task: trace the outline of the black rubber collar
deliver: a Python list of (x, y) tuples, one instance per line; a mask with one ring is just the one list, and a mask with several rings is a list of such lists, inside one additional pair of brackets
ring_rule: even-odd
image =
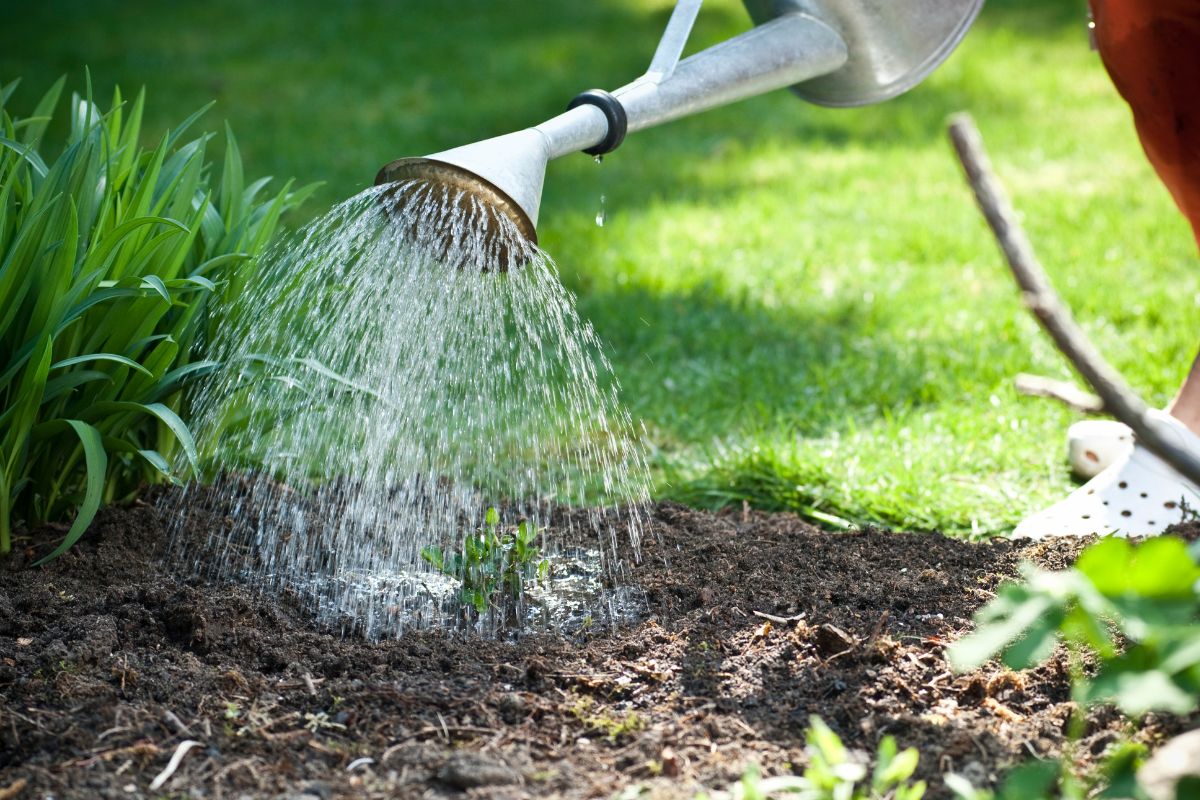
[(595, 106), (603, 112), (608, 122), (608, 131), (606, 136), (600, 143), (583, 151), (588, 154), (599, 156), (613, 151), (622, 143), (627, 131), (627, 115), (619, 100), (607, 91), (599, 89), (593, 89), (581, 93), (572, 99), (568, 105), (567, 110), (586, 104)]

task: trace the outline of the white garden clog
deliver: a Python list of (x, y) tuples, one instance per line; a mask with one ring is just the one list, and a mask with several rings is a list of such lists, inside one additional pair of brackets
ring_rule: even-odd
[(1112, 464), (1127, 457), (1133, 447), (1133, 435), (1128, 426), (1114, 420), (1089, 419), (1073, 423), (1068, 430), (1068, 457), (1073, 473), (1086, 480), (1094, 477)]
[[(1024, 520), (1014, 531), (1013, 537), (1037, 539), (1056, 536), (1116, 535), (1121, 536), (1155, 535), (1200, 509), (1200, 489), (1142, 446), (1136, 444), (1130, 451), (1062, 501)], [(1200, 455), (1200, 438), (1179, 421), (1161, 411), (1155, 414), (1168, 425), (1168, 433), (1174, 435), (1180, 445)]]

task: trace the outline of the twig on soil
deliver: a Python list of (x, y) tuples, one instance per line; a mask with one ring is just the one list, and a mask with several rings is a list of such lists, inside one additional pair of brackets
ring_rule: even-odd
[(154, 778), (149, 787), (150, 792), (156, 791), (164, 785), (177, 770), (186, 754), (193, 748), (201, 746), (200, 742), (188, 739), (178, 745), (166, 767)]
[(259, 759), (251, 757), (238, 760), (224, 767), (213, 776), (214, 792), (215, 797), (220, 800), (224, 793), (221, 783), (228, 774), (239, 768), (244, 768), (249, 773), (255, 784), (261, 787), (262, 781), (260, 774), (254, 767), (254, 762)]
[(1148, 407), (1130, 388), (1119, 373), (1110, 366), (1096, 350), (1056, 293), (1017, 220), (1017, 215), (995, 175), (978, 130), (969, 114), (958, 114), (950, 121), (948, 132), (978, 203), (1023, 294), (1024, 302), (1060, 350), (1100, 396), (1105, 411), (1131, 427), (1140, 443), (1194, 483), (1200, 483), (1200, 459), (1174, 441), (1170, 426), (1150, 414)]
[(890, 617), (890, 610), (884, 609), (872, 629), (872, 631), (865, 644), (865, 648), (869, 649), (873, 647), (881, 635), (886, 624)]
[[(967, 730), (967, 735), (978, 750), (985, 762), (990, 758), (990, 754), (979, 739), (974, 734)], [(1034, 754), (1036, 759), (1036, 754)]]
[(311, 739), (305, 744), (309, 747), (325, 755), (338, 756), (339, 752), (323, 744), (316, 739)]
[(11, 784), (5, 787), (0, 787), (0, 800), (12, 800), (20, 795), (24, 790), (28, 784), (28, 780), (24, 778), (19, 778)]
[(761, 738), (756, 730), (740, 719), (736, 717), (731, 717), (731, 720), (734, 725), (740, 728), (753, 739), (757, 740)]
[(924, 686), (924, 688), (937, 690), (938, 684), (942, 681), (953, 677), (953, 673), (949, 671), (945, 671), (935, 676), (922, 686)]
[(41, 723), (10, 708), (6, 708), (5, 713), (23, 721), (30, 725), (34, 726), (39, 731), (45, 730), (45, 726)]
[(97, 753), (88, 758), (69, 762), (66, 766), (77, 767), (86, 767), (91, 766), (101, 761), (110, 761), (120, 756), (130, 754), (155, 756), (162, 752), (160, 748), (147, 740), (142, 740), (131, 745)]
[(302, 681), (290, 680), (283, 680), (276, 684), (276, 688), (283, 690), (288, 690), (303, 687), (307, 690), (310, 683), (314, 689), (318, 686), (324, 683), (326, 679), (324, 677), (314, 678), (309, 674), (306, 680)]
[(1090, 414), (1103, 413), (1105, 404), (1098, 396), (1082, 389), (1070, 382), (1026, 373), (1020, 373), (1014, 377), (1014, 387), (1018, 393), (1028, 396), (1053, 399), (1079, 412)]
[(183, 736), (191, 736), (193, 735), (188, 727), (173, 711), (167, 709), (163, 711), (162, 718), (167, 725), (175, 734)]
[(787, 624), (802, 620), (806, 617), (806, 613), (802, 612), (798, 614), (786, 617), (778, 616), (758, 611), (750, 612), (755, 616), (779, 624)]
[(450, 734), (496, 735), (497, 729), (474, 726), (456, 726), (446, 725), (442, 719), (442, 724), (438, 726), (428, 726), (419, 730), (406, 734), (398, 739), (395, 743), (384, 751), (379, 760), (381, 764), (385, 763), (388, 757), (400, 749), (409, 741), (415, 739), (421, 739), (431, 735), (436, 735), (450, 741)]

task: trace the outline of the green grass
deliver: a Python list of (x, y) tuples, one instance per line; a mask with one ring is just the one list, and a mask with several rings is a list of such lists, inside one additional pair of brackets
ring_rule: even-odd
[[(942, 134), (949, 113), (971, 110), (1057, 285), (1102, 350), (1152, 402), (1166, 403), (1193, 356), (1200, 277), (1191, 235), (1143, 160), (1126, 111), (1086, 43), (1083, 1), (993, 0), (963, 46), (931, 80), (898, 101), (862, 110), (811, 107), (782, 92), (633, 136), (599, 167), (582, 155), (551, 165), (539, 234), (610, 351), (632, 412), (649, 430), (660, 495), (706, 505), (747, 500), (766, 508), (793, 508), (900, 527), (960, 531), (1001, 529), (1070, 488), (1061, 444), (1071, 414), (1047, 402), (1016, 397), (1010, 379), (1021, 370), (1068, 378), (1066, 365), (1025, 316)], [(251, 4), (231, 0), (167, 5), (141, 0), (67, 0), (7, 15), (0, 37), (0, 76), (22, 73), (33, 88), (90, 64), (102, 94), (115, 82), (148, 85), (151, 133), (215, 96), (253, 172), (327, 181), (311, 212), (368, 185), (379, 165), (395, 157), (430, 152), (542, 120), (582, 88), (618, 85), (645, 68), (671, 4), (665, 0), (529, 3), (462, 2), (450, 13), (433, 1)], [(748, 25), (737, 0), (709, 0), (692, 46), (712, 44)], [(607, 197), (608, 224), (593, 224), (601, 193)]]

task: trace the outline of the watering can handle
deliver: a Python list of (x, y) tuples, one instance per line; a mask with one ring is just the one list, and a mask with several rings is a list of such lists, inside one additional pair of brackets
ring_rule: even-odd
[(649, 68), (644, 76), (644, 80), (657, 84), (670, 78), (678, 63), (700, 9), (703, 0), (678, 0), (658, 45)]

